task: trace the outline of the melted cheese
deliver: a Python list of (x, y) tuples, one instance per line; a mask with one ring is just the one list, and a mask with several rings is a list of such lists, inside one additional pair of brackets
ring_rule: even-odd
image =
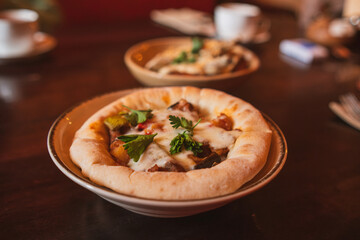
[[(189, 120), (195, 122), (199, 119), (196, 113), (190, 112), (185, 112), (177, 110), (163, 110), (159, 111), (153, 111), (154, 117), (153, 122), (157, 123), (161, 123), (163, 125), (162, 130), (157, 130), (154, 132), (158, 133), (154, 140), (161, 148), (170, 153), (170, 143), (178, 134), (183, 132), (184, 130), (180, 128), (175, 130), (170, 123), (169, 119), (169, 115), (172, 115), (180, 117), (184, 117)], [(175, 162), (183, 167), (187, 171), (193, 169), (195, 165), (194, 161), (187, 156), (193, 152), (189, 151), (183, 151), (173, 155), (171, 155)]]
[[(172, 155), (170, 155), (170, 144), (173, 138), (174, 138), (185, 130), (180, 127), (179, 129), (174, 129), (170, 123), (169, 119), (169, 115), (175, 115), (173, 116), (183, 117), (196, 123), (198, 119), (197, 113), (191, 112), (185, 112), (177, 110), (169, 110), (167, 109), (163, 110), (153, 110), (153, 117), (148, 126), (150, 130), (153, 124), (160, 124), (162, 128), (154, 128), (154, 133), (159, 134), (154, 138), (154, 142), (150, 144), (137, 163), (131, 160), (128, 165), (131, 168), (137, 171), (144, 171), (152, 167), (156, 164), (160, 167), (164, 166), (166, 162), (170, 161), (179, 164), (187, 171), (194, 169), (196, 163), (188, 156), (194, 154), (190, 151), (183, 150), (182, 152)], [(221, 128), (213, 126), (210, 122), (201, 122), (195, 129), (193, 139), (199, 142), (206, 142), (214, 149), (231, 148), (238, 136), (240, 136), (241, 132), (236, 130), (231, 131), (227, 131)], [(145, 134), (144, 131), (140, 131), (133, 129), (126, 133), (129, 134)]]
[(208, 122), (203, 122), (205, 123), (200, 123), (194, 130), (194, 137), (193, 135), (194, 140), (198, 141), (199, 142), (208, 142), (211, 147), (215, 149), (230, 148), (231, 148), (237, 138), (240, 136), (241, 132), (237, 130), (227, 131), (222, 128), (216, 127), (212, 125), (212, 124)]
[(146, 150), (141, 156), (138, 162), (134, 162), (133, 160), (129, 161), (128, 166), (131, 168), (136, 171), (145, 171), (148, 169), (152, 167), (156, 164), (160, 167), (163, 167), (166, 163), (167, 162), (172, 160), (172, 158), (155, 143), (151, 143), (147, 148)]

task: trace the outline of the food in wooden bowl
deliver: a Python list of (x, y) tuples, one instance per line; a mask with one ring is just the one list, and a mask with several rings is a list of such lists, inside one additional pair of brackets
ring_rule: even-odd
[(159, 53), (146, 63), (145, 68), (155, 71), (161, 74), (209, 75), (213, 75), (232, 72), (235, 68), (239, 70), (248, 68), (248, 63), (244, 57), (244, 48), (238, 45), (234, 42), (219, 41), (214, 39), (210, 39), (192, 38), (192, 45), (174, 46), (170, 46), (164, 51)]
[(234, 80), (239, 81), (249, 74), (254, 72), (259, 68), (260, 62), (256, 55), (249, 50), (241, 46), (231, 42), (226, 42), (210, 39), (206, 39), (202, 40), (197, 38), (179, 37), (177, 38), (165, 38), (149, 40), (135, 45), (128, 50), (125, 55), (125, 62), (129, 69), (136, 79), (146, 85), (152, 86), (171, 85), (183, 85), (206, 86), (211, 83), (228, 80)]

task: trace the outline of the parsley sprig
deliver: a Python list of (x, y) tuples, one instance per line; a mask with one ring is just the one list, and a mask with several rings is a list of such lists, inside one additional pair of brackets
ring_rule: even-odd
[(124, 105), (121, 106), (123, 106), (131, 111), (131, 113), (123, 116), (129, 121), (132, 126), (136, 126), (137, 124), (145, 122), (148, 118), (149, 119), (153, 117), (152, 111), (151, 109), (145, 110), (135, 110), (128, 107)]
[(203, 40), (201, 38), (195, 37), (193, 39), (192, 37), (192, 42), (193, 46), (191, 52), (194, 54), (198, 54), (201, 49), (203, 46)]
[(195, 38), (192, 38), (192, 47), (191, 51), (184, 51), (180, 52), (178, 56), (174, 59), (172, 63), (174, 64), (185, 63), (193, 63), (197, 61), (198, 55), (204, 44), (202, 39), (197, 37), (193, 37)]
[(170, 143), (171, 149), (170, 147), (170, 152), (171, 154), (175, 154), (179, 152), (181, 152), (183, 147), (187, 150), (192, 151), (196, 157), (197, 154), (202, 152), (202, 143), (196, 142), (192, 137), (194, 128), (200, 123), (201, 119), (199, 119), (197, 123), (193, 126), (193, 122), (183, 117), (180, 118), (176, 116), (171, 115), (169, 116), (170, 124), (171, 124), (173, 128), (177, 129), (180, 127), (184, 128), (186, 130), (183, 132), (178, 134)]
[(194, 128), (200, 123), (201, 119), (199, 119), (197, 123), (193, 127), (193, 122), (190, 120), (185, 119), (187, 118), (182, 117), (180, 118), (176, 116), (172, 115), (169, 116), (170, 124), (171, 124), (173, 128), (177, 129), (177, 128), (181, 127), (192, 133), (193, 133)]
[(186, 63), (192, 63), (196, 62), (196, 56), (194, 54), (188, 53), (184, 51), (182, 51), (175, 59), (174, 58), (172, 62), (173, 64)]
[(170, 151), (171, 154), (175, 154), (181, 151), (183, 147), (187, 150), (189, 150), (193, 152), (195, 156), (196, 155), (202, 152), (202, 147), (201, 149), (202, 143), (196, 142), (189, 133), (189, 132), (184, 131), (186, 132), (180, 133), (171, 141), (170, 146), (171, 146)]
[(146, 149), (153, 141), (154, 137), (158, 134), (156, 133), (157, 134), (147, 135), (125, 135), (117, 137), (117, 138), (125, 143), (123, 146), (127, 152), (131, 159), (132, 158), (134, 162), (138, 161), (140, 157)]

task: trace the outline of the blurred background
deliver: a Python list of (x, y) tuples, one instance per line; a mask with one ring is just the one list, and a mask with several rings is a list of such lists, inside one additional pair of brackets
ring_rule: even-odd
[[(3, 0), (0, 4), (0, 10), (22, 8), (35, 10), (40, 16), (40, 30), (46, 32), (53, 33), (56, 29), (68, 26), (74, 26), (90, 24), (115, 24), (122, 21), (130, 21), (148, 19), (151, 11), (155, 9), (180, 8), (186, 7), (212, 14), (216, 5), (228, 2), (234, 2), (249, 3), (257, 5), (263, 8), (270, 8), (283, 9), (292, 12), (297, 19), (299, 30), (313, 40), (326, 45), (349, 43), (348, 39), (342, 36), (335, 38), (331, 36), (325, 31), (316, 32), (329, 26), (332, 20), (344, 17), (358, 16), (359, 12), (359, 0), (269, 0), (237, 1), (230, 1), (200, 0), (196, 1), (186, 0), (182, 1), (174, 0), (158, 0), (150, 1), (134, 0), (130, 1), (104, 0), (100, 3), (95, 0), (76, 0), (78, 1), (64, 0), (60, 1), (54, 0)], [(359, 24), (359, 18), (355, 18), (356, 24)]]
[[(134, 0), (130, 1), (106, 0), (101, 1), (101, 5), (97, 0), (79, 0), (75, 1), (69, 0), (3, 0), (0, 4), (1, 9), (25, 8), (35, 10), (40, 14), (43, 28), (49, 30), (56, 25), (102, 23), (107, 23), (115, 21), (142, 19), (147, 19), (151, 11), (155, 9), (176, 8), (186, 7), (207, 12), (212, 13), (216, 5), (230, 1), (200, 0), (196, 1), (186, 0), (182, 1), (174, 0), (158, 0), (150, 1)], [(313, 20), (320, 14), (329, 14), (333, 16), (341, 16), (344, 4), (346, 0), (255, 0), (251, 1), (231, 1), (232, 2), (246, 2), (259, 5), (279, 8), (291, 11), (299, 17), (299, 21), (301, 25), (306, 25)], [(347, 0), (347, 2), (354, 2), (357, 0)]]
[[(215, 6), (230, 1), (198, 0), (0, 0), (0, 10), (13, 9), (31, 9), (39, 13), (39, 30), (34, 34), (37, 38), (34, 49), (21, 55), (0, 57), (0, 185), (0, 204), (0, 235), (5, 239), (102, 239), (123, 237), (127, 239), (147, 239), (151, 236), (162, 239), (277, 239), (359, 239), (360, 213), (360, 160), (360, 133), (351, 122), (345, 123), (344, 119), (350, 119), (341, 101), (343, 94), (354, 93), (360, 97), (360, 0), (248, 0), (231, 2), (254, 4), (260, 8), (264, 18), (269, 19), (271, 26), (258, 42), (238, 42), (253, 52), (262, 63), (253, 75), (237, 77), (229, 86), (220, 80), (210, 87), (223, 90), (252, 104), (273, 119), (284, 133), (289, 147), (289, 155), (284, 168), (274, 180), (262, 189), (217, 210), (184, 219), (154, 219), (135, 214), (107, 202), (73, 183), (58, 170), (50, 159), (47, 147), (47, 136), (54, 121), (67, 109), (94, 97), (116, 91), (144, 87), (128, 69), (123, 57), (132, 46), (154, 39), (172, 37), (181, 38), (191, 35), (169, 27), (166, 21), (161, 24), (156, 23), (151, 17), (153, 10), (180, 9), (185, 7), (207, 13), (212, 22)], [(339, 117), (328, 107), (332, 102), (343, 106), (342, 111), (347, 117)], [(357, 125), (360, 130), (360, 116)], [(308, 58), (304, 60), (304, 52)], [(158, 226), (164, 226), (158, 231)]]

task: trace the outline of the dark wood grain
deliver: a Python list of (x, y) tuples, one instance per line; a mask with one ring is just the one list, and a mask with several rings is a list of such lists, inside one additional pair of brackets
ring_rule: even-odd
[(176, 219), (159, 219), (138, 215), (111, 204), (77, 185), (62, 174), (51, 161), (46, 148), (46, 135), (53, 121), (68, 108), (84, 100), (103, 93), (142, 86), (131, 75), (124, 64), (123, 57), (126, 50), (135, 43), (152, 38), (181, 35), (147, 21), (120, 23), (105, 26), (97, 25), (61, 28), (56, 35), (60, 45), (50, 54), (30, 61), (0, 65), (0, 164), (0, 239), (201, 239), (360, 239), (360, 133), (339, 120), (328, 108), (328, 103), (347, 91), (355, 91), (355, 80), (339, 80), (339, 73), (345, 63), (331, 60), (305, 68), (291, 66), (279, 57), (278, 47), (281, 40), (298, 36), (296, 19), (289, 13), (267, 11), (267, 16), (272, 20), (271, 41), (260, 45), (249, 46), (261, 59), (262, 67), (247, 80), (228, 86), (214, 86), (250, 102), (273, 119), (283, 131), (288, 142), (289, 154), (284, 168), (273, 181), (261, 190), (221, 208), (194, 216)]

